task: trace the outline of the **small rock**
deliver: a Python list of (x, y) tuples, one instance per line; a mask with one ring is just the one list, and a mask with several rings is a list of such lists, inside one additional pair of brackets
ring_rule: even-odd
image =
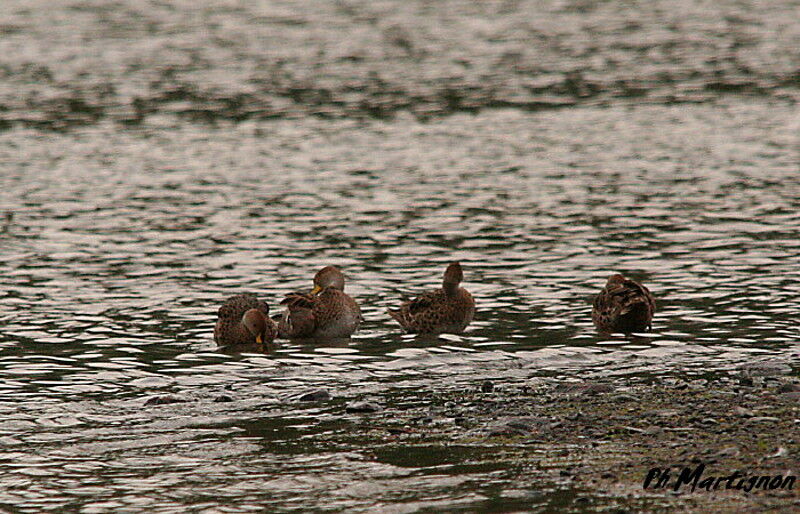
[(735, 457), (740, 455), (740, 450), (736, 447), (731, 446), (724, 448), (717, 452), (716, 455), (719, 458), (731, 457)]
[(783, 447), (779, 447), (776, 452), (777, 453), (768, 456), (765, 458), (777, 458), (785, 456), (789, 453), (787, 449)]
[(233, 402), (234, 400), (232, 396), (225, 394), (224, 394), (217, 396), (214, 400), (214, 402), (219, 403), (229, 402)]
[(755, 416), (755, 413), (751, 410), (740, 406), (736, 406), (734, 409), (734, 414), (741, 417), (746, 417), (750, 418)]
[(800, 384), (794, 383), (783, 383), (778, 389), (778, 393), (783, 393), (800, 392)]
[(173, 395), (160, 395), (151, 397), (145, 402), (145, 406), (154, 405), (160, 405), (176, 403), (183, 403), (187, 401), (180, 397)]
[(327, 390), (322, 389), (318, 389), (304, 393), (296, 397), (296, 401), (303, 402), (311, 402), (326, 401), (331, 399), (331, 395), (329, 394)]
[(755, 377), (771, 377), (790, 374), (792, 370), (791, 366), (779, 361), (762, 361), (743, 366), (740, 368), (744, 376)]
[(480, 389), (482, 393), (489, 393), (493, 392), (494, 388), (494, 386), (491, 381), (485, 380), (482, 384)]
[(780, 418), (775, 417), (761, 416), (762, 417), (757, 417), (749, 418), (749, 419), (745, 421), (750, 424), (759, 423), (766, 423), (779, 422)]
[(638, 427), (627, 426), (623, 426), (619, 429), (625, 430), (629, 432), (642, 434), (647, 432), (643, 429), (637, 428)]
[(574, 394), (585, 395), (587, 396), (611, 392), (614, 388), (610, 384), (604, 383), (576, 383), (560, 384), (555, 391), (564, 394)]
[(526, 435), (537, 431), (542, 427), (548, 424), (550, 420), (546, 418), (532, 417), (512, 417), (501, 419), (491, 423), (484, 427), (477, 430), (477, 432), (491, 436), (507, 436)]
[(665, 410), (652, 411), (650, 412), (654, 415), (660, 417), (672, 418), (678, 416), (679, 416), (679, 411), (674, 409), (663, 409)]
[(345, 411), (349, 413), (368, 413), (377, 412), (382, 410), (381, 406), (373, 402), (365, 401), (355, 401), (350, 403), (346, 406)]
[(614, 389), (612, 385), (605, 383), (594, 383), (586, 386), (584, 390), (580, 393), (583, 395), (595, 395), (599, 394), (612, 392)]

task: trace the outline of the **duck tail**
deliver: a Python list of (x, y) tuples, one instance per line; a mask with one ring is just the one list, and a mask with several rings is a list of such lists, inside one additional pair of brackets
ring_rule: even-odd
[(637, 314), (645, 314), (649, 310), (649, 306), (645, 298), (636, 298), (628, 302), (627, 301), (620, 311), (620, 315)]
[[(648, 303), (644, 301), (629, 304), (620, 314), (620, 321), (630, 326), (649, 328), (651, 324), (652, 312), (650, 311)], [(643, 330), (643, 328), (638, 328), (635, 330)]]

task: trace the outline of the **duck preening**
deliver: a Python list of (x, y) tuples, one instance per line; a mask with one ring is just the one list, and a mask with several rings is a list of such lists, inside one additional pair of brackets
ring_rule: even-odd
[(620, 274), (614, 274), (608, 278), (606, 285), (593, 302), (592, 319), (598, 331), (605, 333), (619, 332), (628, 334), (634, 332), (642, 332), (651, 328), (652, 319), (655, 311), (655, 299), (648, 289), (640, 283), (626, 278)]
[(269, 307), (265, 302), (261, 301), (253, 294), (241, 294), (230, 298), (219, 308), (217, 320), (214, 331), (214, 339), (220, 346), (243, 345), (263, 345), (271, 343), (277, 335), (277, 329), (274, 322), (269, 316)]
[(288, 294), (280, 304), (286, 305), (286, 311), (278, 323), (279, 337), (294, 339), (302, 339), (306, 338), (317, 339), (349, 337), (357, 330), (362, 320), (360, 309), (356, 301), (344, 292), (345, 278), (341, 271), (333, 266), (326, 266), (316, 273), (313, 280), (314, 287), (309, 293), (297, 292)]

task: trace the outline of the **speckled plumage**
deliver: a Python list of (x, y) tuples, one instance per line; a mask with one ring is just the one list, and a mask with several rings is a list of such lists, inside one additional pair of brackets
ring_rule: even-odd
[(655, 301), (653, 296), (647, 288), (639, 283), (628, 279), (616, 273), (609, 278), (605, 287), (593, 302), (592, 319), (598, 331), (606, 333), (619, 332), (623, 333), (642, 332), (651, 328), (651, 324), (655, 309)]
[(286, 311), (278, 323), (279, 337), (294, 339), (321, 339), (350, 337), (358, 328), (362, 319), (360, 309), (356, 301), (344, 292), (344, 277), (339, 269), (328, 265), (316, 274), (314, 280), (314, 288), (310, 293), (300, 292), (288, 294), (281, 303), (286, 305)]
[[(265, 302), (258, 300), (254, 294), (241, 294), (227, 299), (219, 309), (218, 316), (214, 331), (214, 339), (220, 346), (266, 344), (271, 343), (277, 335), (277, 328), (274, 322), (269, 317), (269, 307)], [(260, 331), (261, 343), (257, 341)]]
[(463, 279), (463, 273), (459, 263), (451, 263), (445, 272), (442, 288), (422, 293), (416, 298), (401, 305), (399, 309), (389, 309), (389, 313), (403, 328), (407, 333), (427, 333), (431, 334), (448, 333), (461, 334), (474, 318), (475, 304), (472, 295), (465, 289), (458, 286)]

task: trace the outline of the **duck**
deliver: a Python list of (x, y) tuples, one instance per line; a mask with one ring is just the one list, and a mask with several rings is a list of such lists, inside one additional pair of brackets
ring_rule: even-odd
[(334, 266), (326, 266), (318, 271), (313, 278), (313, 289), (309, 292), (296, 292), (286, 295), (281, 304), (286, 306), (285, 312), (278, 322), (279, 337), (291, 339), (326, 339), (347, 338), (356, 332), (363, 318), (358, 303), (345, 292), (345, 277), (341, 270)]
[(388, 309), (389, 315), (398, 322), (407, 333), (426, 334), (439, 334), (444, 333), (461, 334), (474, 318), (475, 308), (475, 303), (471, 294), (460, 285), (463, 280), (463, 271), (460, 262), (452, 262), (446, 269), (443, 276), (442, 288), (424, 292), (412, 300), (404, 302), (398, 309)]
[(266, 345), (273, 342), (278, 332), (275, 323), (269, 316), (269, 307), (265, 302), (260, 301), (255, 294), (245, 293), (228, 298), (218, 310), (218, 317), (214, 331), (214, 339), (219, 346), (259, 345)]
[(655, 299), (649, 290), (643, 285), (620, 274), (613, 274), (607, 280), (605, 287), (594, 299), (592, 311), (592, 319), (599, 332), (606, 333), (622, 333), (643, 332), (651, 329), (652, 319), (656, 309)]

